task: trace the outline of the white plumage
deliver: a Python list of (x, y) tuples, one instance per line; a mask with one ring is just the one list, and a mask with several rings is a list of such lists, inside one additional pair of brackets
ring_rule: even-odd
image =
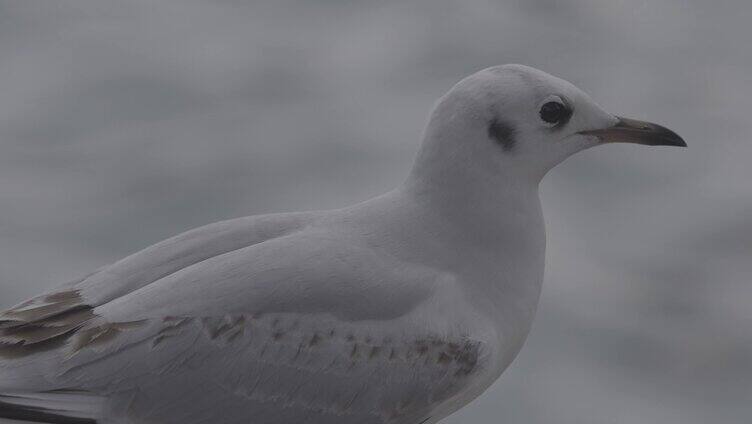
[[(81, 279), (30, 300), (0, 315), (0, 417), (38, 422), (172, 424), (212, 423), (275, 424), (310, 423), (414, 424), (435, 423), (479, 395), (505, 370), (521, 348), (534, 316), (543, 276), (545, 238), (537, 187), (545, 172), (569, 155), (603, 139), (594, 130), (613, 128), (619, 119), (603, 111), (573, 85), (528, 67), (510, 65), (486, 69), (460, 82), (438, 104), (427, 127), (421, 152), (406, 184), (378, 198), (340, 210), (245, 217), (201, 227), (159, 243)], [(560, 129), (541, 120), (540, 103), (554, 95), (572, 109)]]

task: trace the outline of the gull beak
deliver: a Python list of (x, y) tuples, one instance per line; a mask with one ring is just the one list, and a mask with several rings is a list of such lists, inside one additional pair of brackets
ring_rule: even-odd
[(581, 131), (580, 134), (587, 135), (592, 135), (598, 137), (602, 143), (623, 142), (654, 146), (674, 146), (687, 147), (685, 141), (676, 133), (660, 125), (648, 122), (625, 118), (616, 116), (618, 120), (615, 125), (602, 129)]

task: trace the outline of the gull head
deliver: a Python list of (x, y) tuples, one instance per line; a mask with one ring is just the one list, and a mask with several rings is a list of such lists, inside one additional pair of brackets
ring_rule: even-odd
[(567, 81), (533, 68), (521, 65), (503, 65), (485, 69), (463, 79), (437, 102), (425, 131), (423, 144), (416, 165), (418, 172), (439, 168), (438, 172), (427, 172), (433, 178), (447, 179), (458, 172), (489, 178), (500, 177), (514, 181), (527, 180), (537, 182), (552, 168), (574, 153), (604, 143), (621, 142), (655, 146), (687, 146), (675, 132), (657, 124), (620, 117), (604, 110), (585, 93)]

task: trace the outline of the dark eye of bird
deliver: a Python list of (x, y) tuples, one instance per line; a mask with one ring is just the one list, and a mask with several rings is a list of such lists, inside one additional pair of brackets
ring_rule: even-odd
[(551, 124), (561, 124), (566, 122), (571, 114), (571, 111), (566, 106), (559, 102), (555, 101), (544, 103), (541, 108), (539, 114), (542, 120)]

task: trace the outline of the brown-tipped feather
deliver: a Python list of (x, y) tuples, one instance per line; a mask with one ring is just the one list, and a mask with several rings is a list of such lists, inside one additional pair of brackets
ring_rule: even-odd
[(69, 290), (61, 292), (45, 295), (32, 299), (0, 314), (0, 357), (9, 358), (18, 358), (49, 350), (60, 346), (74, 333), (95, 317), (92, 307), (85, 304), (77, 290)]

